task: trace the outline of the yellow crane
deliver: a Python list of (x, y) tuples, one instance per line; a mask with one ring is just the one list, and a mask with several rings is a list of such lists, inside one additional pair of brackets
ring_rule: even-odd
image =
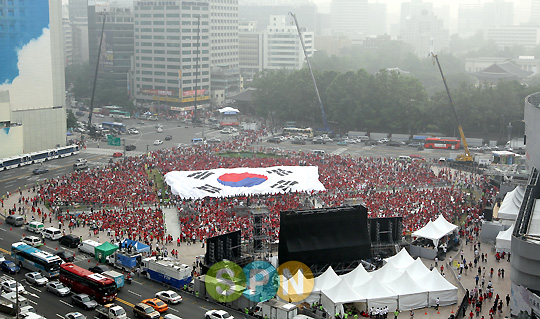
[(458, 115), (455, 107), (445, 78), (440, 64), (437, 55), (431, 52), (432, 57), (434, 57), (440, 72), (451, 106), (457, 123), (460, 136), (465, 152), (465, 154), (459, 154), (455, 159), (455, 161), (463, 163), (473, 163), (473, 157), (470, 152), (468, 146), (462, 127), (460, 123)]

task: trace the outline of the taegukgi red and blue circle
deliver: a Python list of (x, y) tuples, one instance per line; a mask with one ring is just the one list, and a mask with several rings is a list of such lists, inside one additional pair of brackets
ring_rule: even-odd
[(241, 173), (230, 173), (224, 174), (218, 177), (217, 180), (220, 184), (231, 187), (252, 187), (263, 183), (268, 180), (268, 177), (264, 175), (245, 172)]

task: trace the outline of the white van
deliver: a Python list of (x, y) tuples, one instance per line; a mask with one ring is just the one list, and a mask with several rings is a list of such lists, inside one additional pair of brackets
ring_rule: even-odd
[(365, 136), (357, 136), (356, 139), (357, 140), (361, 142), (364, 142), (369, 141), (369, 137), (364, 135)]
[(30, 232), (41, 234), (44, 228), (44, 224), (40, 222), (36, 221), (31, 221), (26, 225), (26, 229)]
[(42, 233), (45, 239), (46, 238), (47, 238), (51, 240), (58, 240), (61, 236), (62, 238), (62, 234), (61, 230), (53, 227), (48, 227), (50, 228), (45, 228)]
[(95, 248), (101, 245), (101, 243), (91, 240), (84, 240), (82, 242), (78, 248), (79, 251), (89, 254), (92, 256), (96, 255), (95, 254)]
[(398, 160), (401, 161), (411, 162), (411, 160), (412, 160), (410, 156), (400, 156), (399, 155)]
[(327, 153), (323, 150), (312, 150), (312, 153), (316, 155), (321, 155), (321, 156), (326, 154)]

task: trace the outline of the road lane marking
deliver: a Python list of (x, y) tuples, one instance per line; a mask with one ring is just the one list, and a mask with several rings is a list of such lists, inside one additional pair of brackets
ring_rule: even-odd
[(127, 291), (139, 297), (141, 297), (143, 296), (139, 294), (130, 290)]
[(60, 302), (72, 308), (73, 308), (73, 304), (72, 306), (71, 304), (66, 302), (63, 300), (59, 299)]
[(134, 307), (134, 304), (128, 302), (122, 299), (118, 298), (115, 299), (120, 302), (125, 304), (126, 305), (130, 307)]
[(31, 284), (27, 282), (29, 288), (33, 289), (38, 292), (41, 293), (41, 290), (38, 289), (32, 286), (31, 285)]
[(59, 318), (64, 319), (64, 317), (62, 315), (58, 314), (55, 315), (59, 317)]
[(179, 311), (173, 308), (170, 307), (167, 309), (175, 312), (179, 312)]

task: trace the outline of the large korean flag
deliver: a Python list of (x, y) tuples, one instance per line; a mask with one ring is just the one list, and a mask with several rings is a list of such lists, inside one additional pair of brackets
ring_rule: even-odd
[(178, 195), (183, 198), (190, 198), (195, 199), (207, 197), (221, 197), (241, 195), (267, 194), (297, 192), (321, 191), (326, 190), (319, 180), (318, 167), (314, 166), (276, 166), (265, 168), (236, 168), (228, 169), (224, 168), (201, 171), (171, 171), (165, 175), (165, 181), (171, 188), (173, 194)]

